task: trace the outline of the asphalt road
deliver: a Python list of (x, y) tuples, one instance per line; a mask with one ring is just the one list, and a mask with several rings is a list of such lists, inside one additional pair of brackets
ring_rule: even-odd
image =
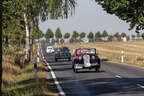
[(72, 63), (66, 60), (59, 60), (58, 62), (54, 62), (54, 61), (53, 57), (46, 54), (45, 50), (45, 46), (42, 46), (42, 49), (43, 55), (47, 63), (49, 63), (55, 74), (58, 80), (66, 95), (67, 96), (144, 96), (144, 69), (135, 67), (133, 67), (126, 65), (111, 63), (104, 61), (102, 63), (101, 71), (96, 73), (94, 69), (90, 70), (85, 69), (80, 71), (79, 73), (73, 73), (72, 70)]

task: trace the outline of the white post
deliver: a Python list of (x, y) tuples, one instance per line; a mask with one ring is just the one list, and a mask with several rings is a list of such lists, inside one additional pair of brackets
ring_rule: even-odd
[(121, 62), (124, 63), (124, 50), (122, 50), (121, 53)]

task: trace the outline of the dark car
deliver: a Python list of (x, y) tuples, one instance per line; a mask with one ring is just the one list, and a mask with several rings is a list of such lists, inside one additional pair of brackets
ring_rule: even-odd
[(73, 72), (77, 73), (79, 71), (77, 70), (84, 69), (93, 69), (94, 68), (97, 73), (100, 69), (101, 64), (100, 59), (97, 53), (96, 54), (96, 49), (94, 48), (79, 48), (75, 50), (75, 53), (73, 58), (72, 59), (72, 66)]
[(61, 48), (56, 48), (55, 51), (55, 60), (57, 63), (58, 59), (69, 59), (67, 60), (71, 61), (71, 53), (69, 52), (69, 48), (67, 47), (59, 47)]

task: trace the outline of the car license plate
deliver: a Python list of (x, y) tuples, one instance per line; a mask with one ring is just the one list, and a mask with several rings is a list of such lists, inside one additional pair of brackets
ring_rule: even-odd
[(82, 69), (82, 65), (76, 64), (75, 68), (78, 69)]
[(99, 64), (97, 63), (92, 63), (91, 66), (97, 66)]

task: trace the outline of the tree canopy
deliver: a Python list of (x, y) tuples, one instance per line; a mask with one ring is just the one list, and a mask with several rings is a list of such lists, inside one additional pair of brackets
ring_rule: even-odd
[(108, 36), (108, 34), (106, 30), (104, 30), (102, 34), (102, 35), (104, 38)]
[(59, 39), (63, 38), (62, 37), (62, 34), (60, 29), (59, 26), (56, 30), (55, 35), (56, 38), (59, 43)]
[(68, 32), (64, 34), (64, 38), (67, 39), (70, 37), (70, 32), (69, 34)]
[(124, 33), (121, 33), (121, 37), (126, 37), (126, 33), (122, 32)]
[(95, 33), (95, 39), (97, 40), (101, 39), (101, 35), (102, 36), (100, 32), (99, 31)]
[(73, 39), (77, 39), (79, 37), (79, 33), (78, 32), (74, 30), (72, 36)]
[(86, 34), (85, 32), (81, 32), (80, 35), (80, 39), (81, 39), (85, 38)]
[(144, 0), (96, 0), (94, 1), (98, 2), (99, 6), (100, 4), (104, 10), (108, 13), (116, 15), (116, 16), (122, 20), (126, 21), (126, 22), (130, 23), (130, 28), (129, 28), (130, 30), (134, 28), (135, 26), (136, 28), (136, 32), (140, 31), (138, 30), (143, 30), (144, 28)]
[(87, 37), (89, 40), (89, 42), (92, 42), (94, 38), (94, 34), (91, 32), (89, 32), (87, 36)]
[(48, 39), (55, 37), (54, 36), (54, 34), (50, 28), (48, 28), (47, 32), (46, 30), (45, 38)]
[[(40, 0), (42, 1), (36, 0), (3, 0), (2, 4), (3, 10), (2, 16), (3, 18), (2, 27), (3, 37), (3, 41), (8, 41), (14, 42), (19, 40), (15, 38), (20, 38), (19, 43), (20, 42), (21, 42), (20, 40), (25, 40), (25, 25), (24, 18), (24, 14), (25, 12), (28, 20), (28, 25), (32, 25), (28, 27), (34, 30), (37, 29), (38, 29), (38, 24), (40, 20), (43, 21), (44, 21), (50, 18), (52, 19), (67, 18), (68, 18), (68, 16), (73, 14), (75, 9), (76, 1), (74, 0)], [(19, 35), (14, 35), (14, 34), (18, 34)], [(29, 33), (32, 34), (32, 33), (33, 32)], [(6, 40), (7, 38), (8, 40)]]

